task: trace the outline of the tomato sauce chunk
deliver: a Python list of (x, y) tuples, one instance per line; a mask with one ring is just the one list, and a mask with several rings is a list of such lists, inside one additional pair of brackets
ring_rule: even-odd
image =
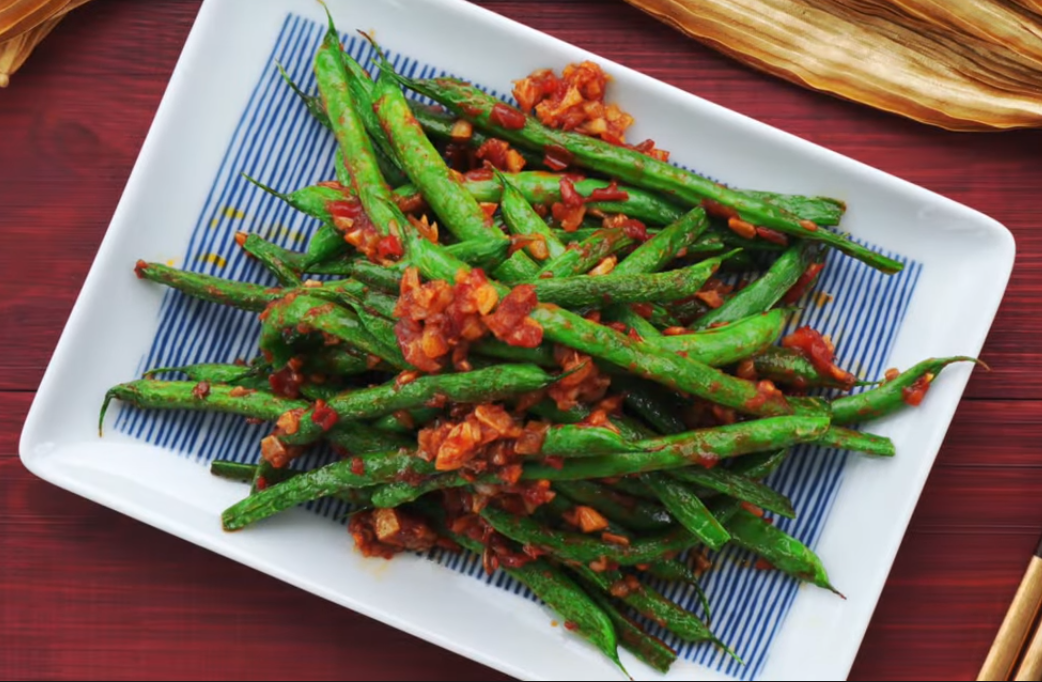
[(835, 363), (835, 350), (833, 345), (817, 331), (805, 325), (782, 339), (781, 346), (796, 350), (806, 357), (822, 375), (834, 379), (844, 387), (851, 388), (856, 382), (856, 377), (852, 374), (841, 368)]

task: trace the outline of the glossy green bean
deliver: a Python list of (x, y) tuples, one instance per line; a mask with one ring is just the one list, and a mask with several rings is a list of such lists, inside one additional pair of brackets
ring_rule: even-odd
[(635, 621), (623, 615), (605, 595), (592, 588), (586, 592), (609, 618), (614, 626), (620, 645), (629, 651), (639, 660), (661, 673), (667, 673), (677, 658), (677, 653), (659, 639), (649, 634)]
[(646, 302), (665, 302), (688, 297), (698, 292), (706, 281), (716, 272), (727, 255), (723, 255), (705, 260), (685, 268), (662, 273), (642, 275), (580, 275), (562, 278), (536, 279), (533, 283), (539, 302), (573, 308), (590, 305), (597, 306)]
[[(565, 247), (549, 227), (546, 222), (534, 209), (521, 193), (502, 172), (495, 170), (496, 176), (503, 188), (500, 204), (500, 209), (510, 232), (515, 235), (530, 236), (540, 238), (545, 247), (546, 256), (552, 259), (558, 259), (565, 251)], [(526, 250), (533, 257), (540, 252), (530, 245)]]
[(688, 467), (671, 471), (670, 475), (679, 480), (718, 492), (741, 501), (747, 502), (768, 511), (773, 512), (787, 518), (795, 518), (795, 512), (789, 499), (771, 488), (750, 478), (721, 467), (710, 469), (695, 467)]
[(348, 489), (364, 488), (413, 476), (426, 476), (434, 473), (433, 466), (410, 453), (393, 452), (368, 454), (359, 458), (363, 461), (362, 473), (356, 473), (359, 468), (353, 459), (340, 461), (302, 474), (280, 484), (256, 493), (229, 508), (222, 513), (222, 523), (225, 531), (236, 531), (298, 505), (317, 499), (334, 495)]
[(407, 221), (391, 198), (391, 191), (380, 169), (370, 136), (359, 113), (361, 104), (352, 90), (337, 32), (330, 18), (327, 32), (315, 58), (315, 72), (319, 90), (342, 155), (343, 162), (349, 173), (353, 188), (374, 227), (383, 235), (394, 235), (405, 229)]
[(415, 119), (397, 82), (391, 78), (390, 64), (384, 63), (373, 93), (373, 109), (403, 168), (411, 181), (419, 188), (424, 199), (442, 221), (442, 225), (460, 240), (505, 240), (504, 234), (498, 230), (473, 197), (461, 186), (456, 173), (449, 168)]
[(790, 311), (786, 309), (775, 309), (735, 321), (725, 326), (701, 331), (695, 333), (656, 337), (647, 342), (667, 352), (683, 353), (713, 367), (724, 367), (764, 351), (780, 337), (785, 327)]
[(567, 460), (560, 469), (542, 465), (530, 465), (525, 468), (524, 477), (531, 479), (566, 480), (608, 478), (652, 471), (674, 469), (695, 464), (713, 462), (746, 454), (788, 447), (803, 442), (811, 442), (821, 437), (829, 427), (829, 419), (820, 417), (778, 417), (687, 432), (683, 434), (638, 442), (646, 451), (608, 456)]
[(782, 396), (763, 396), (755, 384), (725, 374), (697, 361), (659, 351), (646, 342), (637, 342), (610, 328), (590, 321), (556, 306), (540, 305), (530, 316), (542, 325), (546, 339), (581, 351), (675, 390), (680, 390), (742, 412), (766, 416), (789, 414), (794, 410)]
[(881, 457), (894, 457), (896, 453), (896, 447), (890, 438), (837, 426), (832, 426), (815, 444), (820, 446), (858, 452)]
[[(847, 389), (847, 385), (830, 375), (821, 373), (806, 356), (793, 349), (773, 346), (764, 349), (752, 358), (756, 374), (761, 378), (770, 380), (781, 386), (789, 386), (799, 389), (814, 387)], [(863, 380), (855, 385), (868, 385)], [(731, 326), (720, 328), (727, 329)]]
[(281, 286), (298, 286), (302, 283), (299, 275), (293, 270), (290, 264), (284, 260), (279, 248), (255, 234), (249, 234), (239, 233), (243, 236), (241, 246), (245, 251), (256, 259), (274, 276)]
[(279, 299), (284, 294), (281, 290), (266, 288), (259, 285), (229, 280), (198, 273), (181, 270), (157, 263), (138, 261), (135, 267), (135, 272), (139, 278), (159, 283), (196, 298), (253, 312), (261, 312), (272, 302)]
[(642, 244), (616, 266), (614, 273), (619, 274), (640, 274), (656, 272), (662, 269), (680, 253), (698, 240), (708, 227), (709, 223), (704, 210), (700, 208), (695, 208)]
[(950, 365), (957, 362), (971, 362), (982, 364), (972, 357), (958, 356), (954, 357), (927, 359), (891, 380), (876, 388), (854, 395), (835, 399), (832, 404), (833, 420), (836, 425), (846, 425), (869, 421), (887, 416), (907, 407), (905, 400), (906, 392), (910, 394), (918, 381), (928, 388), (934, 377)]
[(735, 544), (762, 557), (775, 568), (802, 581), (806, 581), (839, 594), (830, 583), (825, 569), (815, 553), (798, 540), (790, 536), (771, 524), (743, 509), (734, 514), (725, 524)]
[(283, 398), (265, 392), (244, 390), (240, 387), (224, 385), (205, 385), (192, 381), (170, 381), (138, 380), (117, 385), (107, 391), (99, 419), (99, 433), (103, 425), (107, 408), (114, 398), (143, 409), (174, 409), (228, 413), (265, 421), (275, 421), (287, 411), (308, 408), (308, 402)]
[[(491, 368), (453, 374), (423, 376), (403, 385), (393, 381), (383, 385), (342, 394), (329, 402), (326, 407), (337, 415), (338, 419), (354, 420), (373, 419), (399, 411), (425, 407), (432, 401), (445, 400), (461, 403), (478, 403), (498, 400), (543, 389), (556, 379), (537, 367), (529, 365), (498, 365)], [(322, 426), (311, 418), (316, 408), (311, 408), (301, 416), (296, 433), (283, 435), (279, 437), (287, 445), (303, 445), (322, 438)]]
[(667, 510), (659, 505), (620, 493), (607, 486), (588, 480), (576, 481), (559, 481), (554, 484), (554, 489), (562, 493), (572, 501), (595, 509), (608, 519), (619, 524), (629, 530), (641, 532), (662, 530), (671, 527), (674, 522)]
[(273, 364), (277, 367), (283, 367), (295, 354), (292, 344), (285, 337), (284, 330), (299, 331), (303, 329), (326, 334), (338, 340), (350, 349), (357, 349), (359, 355), (371, 354), (399, 369), (410, 368), (397, 346), (391, 348), (371, 335), (361, 322), (356, 313), (348, 308), (334, 304), (322, 298), (306, 294), (285, 297), (269, 307), (263, 320), (260, 341), (261, 349), (271, 354)]
[[(682, 640), (690, 642), (718, 641), (707, 625), (689, 612), (665, 597), (648, 585), (641, 585), (639, 589), (626, 590), (620, 600), (648, 619), (663, 626)], [(584, 565), (568, 566), (585, 582), (608, 594), (614, 594), (613, 590), (618, 586), (627, 584), (621, 571), (613, 570), (597, 572)]]
[(678, 481), (658, 472), (651, 472), (641, 476), (641, 480), (657, 495), (672, 517), (676, 518), (683, 526), (711, 550), (720, 550), (730, 539), (730, 535), (697, 496), (688, 488)]
[(634, 240), (620, 228), (605, 228), (597, 231), (581, 243), (572, 245), (558, 256), (554, 257), (543, 265), (536, 275), (536, 279), (557, 278), (565, 278), (587, 273), (605, 258), (633, 244)]
[(529, 517), (518, 517), (490, 506), (480, 513), (497, 532), (524, 545), (531, 545), (547, 551), (563, 560), (586, 564), (604, 559), (626, 566), (650, 563), (669, 553), (681, 551), (694, 545), (698, 541), (686, 530), (679, 527), (663, 533), (645, 535), (626, 546), (604, 541), (598, 538), (578, 533), (547, 528)]
[(786, 293), (799, 279), (817, 255), (817, 248), (812, 242), (792, 245), (771, 266), (767, 272), (743, 289), (726, 300), (724, 304), (700, 317), (692, 327), (699, 330), (707, 329), (714, 324), (725, 323), (733, 323), (745, 318), (765, 313), (781, 300)]
[(621, 435), (608, 428), (560, 424), (552, 427), (546, 432), (539, 457), (591, 457), (614, 454), (622, 452), (640, 452), (640, 447), (626, 441)]
[[(464, 141), (473, 148), (480, 148), (484, 143), (493, 138), (479, 130), (473, 129), (469, 138), (463, 140), (453, 135), (453, 128), (459, 119), (443, 109), (411, 100), (409, 102), (413, 114), (429, 137), (442, 142), (454, 142), (459, 143)], [(515, 150), (521, 154), (529, 168), (539, 168), (543, 166), (543, 156), (526, 149)]]

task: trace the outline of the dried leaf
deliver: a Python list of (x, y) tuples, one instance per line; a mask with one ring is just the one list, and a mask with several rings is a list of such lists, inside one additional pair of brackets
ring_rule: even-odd
[(942, 0), (626, 0), (668, 24), (752, 66), (797, 83), (941, 127), (956, 130), (987, 130), (1042, 126), (1042, 3), (1037, 0), (953, 2)]
[(8, 0), (0, 5), (0, 40), (6, 41), (14, 38), (39, 26), (56, 15), (63, 13), (70, 0)]
[[(7, 28), (0, 31), (0, 88), (8, 87), (10, 80), (10, 76), (18, 70), (35, 48), (69, 12), (91, 0), (62, 0), (58, 2), (49, 2), (41, 0), (14, 0), (0, 10), (0, 28)], [(41, 19), (36, 23), (28, 27), (29, 22)]]

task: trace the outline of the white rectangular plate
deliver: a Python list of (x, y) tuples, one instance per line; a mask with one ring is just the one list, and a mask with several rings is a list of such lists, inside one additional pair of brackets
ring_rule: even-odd
[[(246, 460), (256, 457), (257, 430), (214, 416), (156, 415), (122, 409), (103, 440), (97, 435), (97, 411), (106, 389), (151, 367), (197, 361), (227, 361), (252, 351), (256, 320), (195, 302), (133, 278), (136, 259), (171, 261), (189, 269), (262, 282), (266, 275), (237, 252), (231, 238), (239, 229), (260, 232), (286, 245), (298, 244), (316, 226), (243, 183), (242, 171), (287, 191), (330, 176), (333, 144), (280, 83), (271, 60), (278, 57), (298, 80), (313, 88), (310, 63), (322, 31), (322, 9), (310, 0), (207, 0), (198, 17), (115, 216), (41, 385), (19, 446), (25, 466), (45, 480), (522, 679), (614, 679), (619, 673), (592, 648), (551, 623), (553, 614), (516, 591), (502, 576), (481, 580), (473, 560), (405, 557), (390, 563), (364, 560), (352, 551), (342, 525), (301, 509), (237, 535), (222, 534), (218, 513), (243, 495), (240, 486), (212, 478), (202, 464), (217, 456)], [(638, 119), (630, 138), (652, 137), (678, 161), (737, 186), (838, 197), (850, 203), (843, 229), (909, 264), (903, 274), (888, 278), (835, 254), (818, 288), (836, 296), (830, 305), (809, 305), (802, 321), (834, 334), (842, 362), (873, 378), (892, 365), (905, 368), (926, 357), (979, 353), (1007, 283), (1016, 250), (1010, 232), (991, 219), (936, 195), (458, 0), (396, 1), (328, 0), (341, 30), (372, 29), (407, 73), (451, 72), (500, 91), (534, 69), (594, 58), (615, 78), (611, 96)], [(873, 431), (893, 438), (900, 454), (893, 461), (875, 461), (820, 452), (797, 456), (772, 482), (793, 498), (801, 519), (782, 527), (815, 547), (847, 601), (815, 588), (801, 588), (778, 574), (745, 570), (724, 556), (706, 584), (718, 614), (713, 626), (748, 662), (744, 669), (709, 647), (685, 647), (669, 679), (841, 679), (849, 670), (907, 525), (972, 368), (958, 365), (941, 375), (922, 408), (873, 424)], [(637, 678), (654, 679), (655, 674), (626, 655), (625, 662)], [(673, 595), (688, 604), (692, 596), (677, 588)]]

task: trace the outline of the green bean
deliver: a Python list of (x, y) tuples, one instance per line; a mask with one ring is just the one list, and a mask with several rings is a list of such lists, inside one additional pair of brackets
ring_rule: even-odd
[(588, 594), (613, 623), (620, 644), (640, 660), (659, 672), (666, 673), (677, 658), (676, 652), (659, 639), (647, 633), (639, 624), (623, 615), (606, 596), (593, 589), (588, 589)]
[[(596, 646), (621, 669), (626, 672), (618, 658), (616, 633), (611, 620), (588, 595), (558, 568), (543, 560), (537, 560), (515, 568), (502, 567), (506, 573), (526, 586), (551, 608), (563, 617), (565, 623)], [(485, 546), (463, 534), (453, 533), (446, 525), (441, 511), (426, 505), (425, 514), (433, 520), (443, 535), (451, 539), (466, 549), (480, 555), (485, 552)]]
[(713, 367), (727, 366), (766, 350), (779, 338), (785, 326), (790, 311), (786, 309), (775, 309), (735, 321), (725, 326), (701, 331), (696, 333), (657, 337), (647, 342), (665, 351), (685, 354)]
[(656, 578), (669, 582), (679, 582), (688, 584), (694, 587), (700, 603), (705, 613), (705, 622), (712, 622), (712, 610), (707, 596), (701, 586), (698, 577), (689, 566), (674, 559), (669, 560), (660, 560), (648, 565), (647, 573)]
[(229, 508), (222, 513), (222, 523), (226, 531), (238, 530), (290, 508), (313, 500), (338, 494), (348, 489), (364, 488), (416, 476), (425, 476), (434, 473), (433, 466), (410, 453), (403, 453), (395, 451), (361, 456), (363, 473), (355, 473), (360, 468), (354, 460), (342, 460), (297, 476), (280, 484), (256, 493)]
[(625, 325), (638, 335), (642, 340), (649, 341), (659, 338), (663, 335), (654, 324), (634, 311), (632, 305), (617, 305), (609, 308), (604, 311), (605, 316), (609, 321), (620, 322)]
[(649, 382), (623, 374), (612, 376), (612, 385), (625, 391), (625, 404), (661, 434), (673, 434), (685, 432), (687, 428), (675, 409), (678, 401), (675, 396), (673, 400), (663, 393), (659, 387)]
[(199, 273), (188, 272), (157, 263), (148, 263), (139, 259), (135, 267), (135, 272), (139, 278), (160, 283), (194, 297), (211, 302), (256, 312), (261, 312), (272, 302), (284, 295), (281, 290), (265, 288), (259, 285), (228, 280)]
[(757, 481), (762, 480), (777, 470), (788, 458), (789, 450), (784, 449), (775, 451), (754, 454), (732, 461), (729, 472)]
[(819, 446), (859, 452), (881, 457), (894, 457), (896, 453), (895, 445), (890, 438), (836, 426), (832, 426), (815, 444)]
[(512, 286), (528, 282), (537, 276), (539, 269), (538, 265), (530, 258), (526, 252), (517, 251), (499, 265), (492, 273), (494, 278), (505, 285)]
[(753, 383), (729, 376), (697, 361), (662, 352), (645, 342), (637, 342), (610, 328), (592, 322), (556, 306), (540, 305), (530, 316), (543, 327), (545, 338), (607, 361), (640, 376), (653, 380), (674, 390), (680, 390), (743, 412), (769, 416), (792, 413), (792, 409), (782, 396), (764, 396)]
[(367, 358), (358, 356), (341, 349), (331, 347), (308, 355), (304, 363), (304, 374), (322, 374), (332, 378), (358, 375), (366, 372), (371, 369)]
[(279, 253), (281, 249), (265, 240), (258, 235), (252, 234), (239, 233), (237, 239), (242, 238), (241, 246), (249, 254), (258, 260), (278, 281), (281, 286), (299, 286), (301, 282), (300, 277), (294, 272), (289, 263), (285, 262)]
[(667, 436), (638, 443), (646, 451), (625, 453), (607, 456), (566, 460), (560, 469), (542, 465), (530, 465), (525, 468), (524, 477), (530, 479), (565, 480), (608, 478), (652, 471), (674, 469), (701, 463), (707, 463), (751, 453), (787, 447), (803, 442), (811, 442), (821, 437), (829, 426), (828, 418), (812, 417), (778, 417), (693, 431), (675, 436)]
[(284, 81), (307, 108), (311, 116), (327, 128), (332, 128), (323, 102), (320, 96), (312, 96), (308, 95), (296, 84), (280, 62), (276, 61), (276, 65)]
[(363, 283), (361, 286), (348, 288), (344, 287), (318, 287), (308, 288), (309, 295), (325, 298), (335, 303), (348, 306), (360, 314), (364, 311), (367, 315), (379, 317), (389, 321), (395, 319), (394, 311), (397, 304), (397, 298), (384, 292), (372, 289)]
[(238, 463), (221, 460), (214, 460), (211, 464), (210, 470), (212, 475), (229, 480), (244, 483), (249, 483), (253, 478), (258, 465)]
[(599, 572), (582, 565), (568, 566), (585, 582), (608, 594), (622, 593), (621, 600), (643, 616), (667, 629), (681, 639), (689, 642), (718, 641), (707, 626), (695, 616), (659, 593), (650, 586), (642, 585), (637, 589), (626, 589), (620, 592), (618, 588), (626, 585), (625, 577), (620, 571), (614, 570)]
[[(423, 407), (433, 401), (447, 400), (460, 403), (478, 403), (497, 400), (542, 389), (556, 379), (537, 367), (529, 365), (499, 365), (492, 368), (454, 374), (422, 376), (402, 386), (393, 381), (383, 385), (342, 394), (327, 404), (326, 408), (336, 414), (338, 419), (356, 420), (376, 418), (399, 411)], [(301, 445), (313, 442), (322, 436), (322, 426), (312, 419), (316, 408), (311, 408), (301, 416), (297, 432), (279, 437), (287, 445)]]
[[(806, 356), (794, 349), (779, 347), (769, 347), (752, 357), (756, 374), (761, 378), (770, 380), (779, 385), (791, 386), (798, 389), (812, 387), (835, 388), (847, 390), (848, 386), (831, 375), (820, 372)], [(860, 381), (854, 385), (868, 385), (868, 382)], [(727, 329), (731, 326), (720, 329)]]
[(474, 240), (505, 240), (504, 235), (498, 230), (473, 197), (462, 187), (454, 172), (446, 164), (413, 116), (398, 83), (391, 78), (392, 67), (385, 62), (373, 93), (373, 109), (408, 177), (420, 190), (425, 200), (441, 219), (444, 226), (461, 241)]
[(478, 341), (471, 346), (472, 352), (492, 358), (517, 362), (522, 362), (534, 364), (544, 367), (556, 368), (559, 364), (555, 361), (553, 348), (547, 345), (542, 345), (535, 348), (524, 348), (507, 344), (498, 340), (486, 338)]
[(350, 274), (353, 278), (374, 289), (389, 294), (397, 294), (400, 288), (401, 272), (399, 268), (387, 268), (367, 261), (359, 260), (354, 263), (350, 270)]
[(634, 240), (620, 228), (605, 228), (597, 231), (586, 240), (570, 247), (558, 256), (554, 257), (539, 269), (536, 278), (565, 278), (586, 273), (607, 257), (633, 244)]
[(774, 263), (764, 275), (731, 297), (721, 306), (700, 317), (692, 328), (701, 330), (720, 323), (732, 323), (745, 318), (766, 312), (772, 308), (798, 280), (817, 255), (816, 245), (810, 243), (794, 244), (781, 256)]
[(99, 421), (99, 433), (103, 425), (105, 414), (111, 401), (117, 399), (143, 409), (174, 409), (228, 413), (266, 421), (275, 421), (285, 412), (309, 407), (307, 402), (278, 397), (268, 393), (224, 385), (208, 385), (190, 381), (170, 381), (138, 380), (116, 385), (106, 393)]
[[(567, 151), (575, 163), (648, 190), (662, 192), (692, 207), (707, 201), (722, 205), (723, 210), (743, 221), (798, 237), (823, 242), (888, 274), (899, 272), (904, 268), (901, 263), (865, 248), (855, 242), (781, 209), (777, 205), (729, 188), (686, 170), (647, 156), (640, 152), (576, 133), (547, 128), (533, 118), (510, 109), (497, 99), (471, 86), (451, 78), (417, 80), (398, 77), (406, 87), (432, 98), (487, 130), (515, 144), (542, 149), (559, 146)], [(516, 118), (521, 127), (505, 127), (496, 123), (501, 111), (509, 121)]]
[[(409, 102), (413, 114), (428, 136), (443, 142), (462, 142), (459, 138), (453, 136), (453, 127), (459, 119), (441, 109), (411, 100)], [(526, 149), (516, 150), (525, 160), (527, 166), (534, 168), (543, 167), (543, 156)], [(466, 141), (471, 147), (480, 148), (484, 143), (493, 138), (483, 133), (479, 130), (472, 130), (471, 135)]]
[[(316, 185), (307, 187), (288, 193), (279, 192), (249, 175), (242, 174), (245, 179), (265, 192), (281, 200), (296, 210), (328, 224), (333, 220), (329, 208), (330, 204), (345, 200), (356, 196), (353, 187), (349, 185), (334, 187), (327, 185)], [(342, 237), (336, 234), (336, 239), (343, 243)]]
[(490, 506), (481, 511), (482, 516), (498, 532), (524, 545), (530, 545), (543, 549), (564, 560), (587, 564), (603, 559), (616, 562), (620, 565), (634, 565), (650, 563), (669, 553), (683, 551), (698, 542), (684, 528), (678, 528), (662, 533), (645, 535), (626, 546), (604, 541), (584, 534), (547, 528), (529, 517), (518, 517)]
[(311, 295), (303, 294), (285, 298), (271, 305), (263, 322), (260, 340), (260, 347), (271, 354), (274, 365), (280, 367), (286, 364), (294, 355), (291, 345), (285, 339), (283, 331), (288, 329), (298, 331), (305, 329), (316, 332), (322, 332), (341, 341), (350, 348), (357, 349), (362, 354), (373, 354), (396, 368), (405, 369), (410, 367), (397, 346), (391, 349), (371, 335), (361, 323), (357, 314), (349, 309)]
[(434, 491), (467, 486), (471, 482), (459, 474), (442, 474), (416, 484), (411, 482), (401, 481), (389, 483), (379, 486), (373, 490), (372, 503), (375, 508), (394, 508), (413, 502), (421, 497)]
[(727, 255), (708, 259), (682, 269), (661, 273), (645, 275), (580, 275), (562, 278), (538, 279), (533, 282), (539, 302), (574, 307), (589, 305), (622, 304), (650, 301), (669, 301), (687, 297), (697, 293), (708, 279), (719, 267)]
[[(211, 464), (211, 474), (229, 480), (245, 483), (250, 483), (258, 469), (258, 465), (243, 464), (221, 460), (214, 460)], [(367, 508), (372, 506), (371, 497), (371, 488), (345, 490), (332, 496), (356, 508)], [(300, 475), (302, 472), (287, 469), (274, 469), (266, 478), (266, 485), (270, 487)]]
[(712, 550), (720, 550), (730, 539), (730, 535), (709, 511), (701, 500), (683, 484), (661, 473), (654, 472), (642, 475), (641, 479), (659, 498), (671, 515), (675, 518), (691, 533)]
[(375, 228), (383, 235), (395, 235), (407, 225), (406, 218), (391, 199), (391, 192), (380, 170), (373, 145), (359, 113), (361, 104), (352, 90), (337, 32), (330, 17), (328, 30), (315, 58), (315, 71), (320, 93), (355, 191)]
[(878, 387), (859, 394), (835, 399), (832, 404), (834, 424), (839, 425), (848, 425), (880, 418), (890, 415), (907, 406), (905, 392), (911, 395), (915, 388), (921, 388), (925, 392), (936, 375), (949, 365), (958, 362), (971, 362), (982, 364), (978, 359), (962, 356), (928, 359), (916, 365), (896, 378), (885, 383)]
[[(332, 216), (328, 205), (354, 196), (354, 188), (348, 183), (340, 187), (332, 187), (324, 185), (305, 187), (289, 194), (278, 192), (264, 183), (243, 173), (243, 177), (274, 197), (285, 202), (295, 209), (323, 222), (307, 244), (307, 252), (296, 261), (296, 271), (306, 272), (321, 262), (347, 251), (347, 246), (342, 235), (332, 225)], [(337, 168), (342, 168), (344, 164), (338, 161)], [(338, 152), (338, 159), (344, 158)]]
[(326, 435), (327, 440), (335, 445), (345, 452), (352, 455), (359, 455), (411, 448), (416, 448), (416, 439), (397, 434), (378, 430), (368, 425), (355, 421), (345, 421), (338, 421)]
[(682, 251), (695, 242), (708, 229), (708, 220), (704, 210), (700, 208), (695, 208), (645, 242), (619, 263), (614, 272), (618, 274), (638, 274), (656, 272), (662, 269)]
[[(533, 414), (558, 424), (576, 424), (588, 418), (592, 411), (589, 407), (582, 405), (577, 405), (569, 410), (560, 410), (551, 400), (545, 400), (529, 408), (529, 412)], [(628, 448), (630, 442), (642, 440), (648, 436), (646, 428), (641, 426), (634, 420), (622, 416), (609, 419), (613, 426), (619, 430), (619, 435), (623, 441), (620, 447)]]
[(771, 192), (750, 190), (739, 190), (742, 194), (775, 206), (781, 210), (798, 216), (802, 219), (809, 220), (821, 226), (831, 226), (838, 225), (846, 210), (845, 202), (826, 197), (809, 197), (797, 195), (788, 195)]
[(380, 315), (368, 309), (363, 303), (356, 300), (350, 302), (352, 307), (366, 331), (383, 347), (384, 351), (379, 357), (387, 357), (396, 358), (400, 357), (401, 352), (395, 332), (395, 323), (386, 317)]
[[(348, 76), (348, 85), (351, 89), (353, 98), (357, 105), (357, 114), (373, 143), (376, 160), (382, 174), (390, 183), (401, 184), (408, 180), (402, 171), (392, 148), (386, 138), (372, 109), (371, 97), (373, 84), (365, 70), (349, 55), (341, 50), (340, 55)], [(303, 102), (314, 119), (326, 128), (334, 130), (321, 96), (308, 96), (294, 83), (280, 65), (279, 67), (285, 81)]]
[[(565, 251), (565, 247), (557, 238), (544, 220), (533, 208), (517, 188), (499, 170), (495, 170), (496, 176), (503, 188), (500, 207), (507, 226), (512, 234), (539, 237), (545, 246), (546, 254), (550, 259), (558, 259)], [(530, 256), (536, 257), (537, 252), (533, 246), (528, 246), (527, 250)]]
[(737, 512), (725, 525), (731, 534), (733, 542), (740, 547), (759, 555), (777, 569), (800, 580), (805, 581), (839, 594), (830, 583), (826, 572), (820, 560), (813, 551), (796, 539), (744, 509)]
[[(612, 478), (611, 487), (631, 496), (652, 501), (657, 502), (658, 498), (647, 487), (640, 479), (639, 475), (617, 478)], [(752, 457), (752, 454), (747, 457)]]
[(259, 368), (245, 365), (214, 363), (200, 363), (187, 366), (156, 368), (145, 373), (144, 378), (151, 378), (158, 374), (171, 373), (185, 374), (191, 381), (199, 382), (204, 381), (211, 384), (229, 384), (248, 388), (259, 389), (268, 386), (267, 379), (260, 375)]
[(738, 500), (750, 503), (768, 511), (776, 513), (786, 518), (795, 518), (795, 512), (789, 499), (767, 486), (752, 479), (720, 467), (709, 469), (694, 467), (671, 471), (670, 475), (677, 479), (722, 493)]
[(592, 457), (619, 453), (640, 451), (639, 447), (627, 442), (621, 435), (608, 428), (570, 425), (565, 424), (551, 427), (546, 433), (539, 457), (557, 456), (569, 458), (574, 457)]
[(416, 426), (422, 426), (433, 421), (439, 416), (443, 414), (443, 410), (438, 408), (420, 408), (418, 409), (405, 411), (407, 416), (400, 416), (396, 414), (388, 414), (376, 420), (373, 424), (374, 428), (380, 431), (396, 433), (412, 433)]
[(667, 529), (673, 525), (673, 520), (668, 512), (662, 506), (622, 494), (606, 486), (590, 481), (560, 481), (554, 484), (554, 489), (559, 491), (576, 503), (592, 507), (608, 519), (630, 530), (637, 531), (650, 531)]

